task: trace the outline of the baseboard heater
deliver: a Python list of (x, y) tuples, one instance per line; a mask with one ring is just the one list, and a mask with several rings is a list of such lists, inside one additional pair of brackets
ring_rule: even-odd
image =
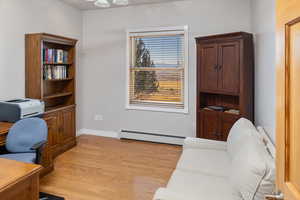
[(153, 133), (149, 133), (137, 131), (121, 130), (120, 135), (120, 139), (128, 139), (142, 141), (146, 141), (151, 142), (168, 144), (183, 145), (183, 140), (184, 142), (185, 137), (176, 136), (157, 134)]

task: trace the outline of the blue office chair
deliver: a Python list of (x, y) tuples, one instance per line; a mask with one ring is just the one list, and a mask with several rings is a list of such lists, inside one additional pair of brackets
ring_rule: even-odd
[(0, 158), (3, 158), (29, 163), (41, 164), (42, 158), (42, 153), (45, 145), (47, 141), (48, 131), (47, 125), (45, 121), (39, 118), (30, 118), (24, 119), (19, 121), (13, 125), (8, 134), (6, 141), (6, 148), (10, 153), (8, 154), (0, 155)]

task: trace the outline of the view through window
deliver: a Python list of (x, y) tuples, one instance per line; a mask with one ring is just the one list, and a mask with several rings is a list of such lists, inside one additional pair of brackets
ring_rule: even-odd
[(153, 32), (129, 34), (130, 47), (129, 86), (129, 104), (134, 106), (160, 108), (176, 109), (181, 110), (185, 109), (185, 79), (187, 71), (186, 72), (185, 31), (168, 31), (166, 32)]

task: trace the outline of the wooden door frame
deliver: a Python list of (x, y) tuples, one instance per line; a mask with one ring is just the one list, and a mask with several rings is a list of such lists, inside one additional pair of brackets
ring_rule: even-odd
[[(296, 190), (292, 184), (288, 182), (289, 176), (286, 169), (289, 168), (289, 152), (287, 151), (289, 144), (289, 135), (288, 133), (290, 128), (289, 125), (289, 116), (290, 104), (289, 106), (290, 96), (290, 65), (289, 61), (290, 53), (290, 27), (296, 23), (300, 23), (299, 13), (293, 12), (287, 12), (293, 5), (294, 2), (290, 1), (289, 2), (285, 2), (277, 0), (276, 39), (276, 148), (277, 146), (276, 165), (277, 168), (276, 173), (276, 180), (277, 190), (283, 192), (285, 196), (285, 199), (291, 200), (295, 199), (291, 192), (292, 191), (296, 193)], [(300, 199), (300, 195), (295, 198)]]

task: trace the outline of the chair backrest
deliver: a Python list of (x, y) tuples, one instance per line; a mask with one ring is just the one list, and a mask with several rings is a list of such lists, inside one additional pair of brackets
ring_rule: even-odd
[(47, 141), (48, 131), (47, 125), (45, 121), (43, 119), (37, 118), (28, 118), (19, 121), (13, 125), (8, 134), (6, 141), (6, 147), (8, 151), (13, 153), (26, 152), (34, 152), (30, 149), (33, 145), (43, 141)]

